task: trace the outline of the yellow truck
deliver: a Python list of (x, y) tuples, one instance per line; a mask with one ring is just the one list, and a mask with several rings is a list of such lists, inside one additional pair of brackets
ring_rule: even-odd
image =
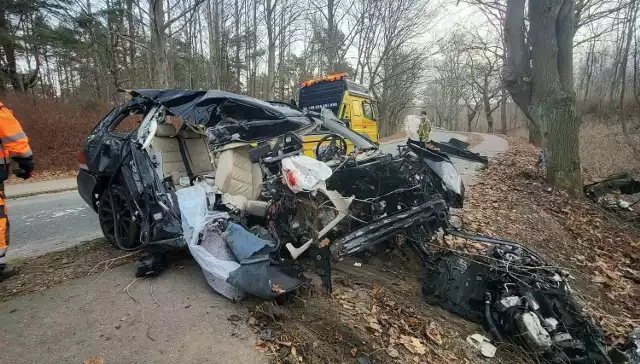
[[(299, 96), (299, 108), (319, 112), (324, 108), (330, 109), (347, 127), (377, 143), (378, 139), (378, 130), (377, 126), (378, 114), (377, 104), (364, 86), (349, 80), (347, 73), (340, 73), (312, 79), (303, 82)], [(313, 134), (304, 137), (304, 153), (315, 158), (315, 147), (324, 134)], [(347, 142), (350, 151), (352, 145)]]

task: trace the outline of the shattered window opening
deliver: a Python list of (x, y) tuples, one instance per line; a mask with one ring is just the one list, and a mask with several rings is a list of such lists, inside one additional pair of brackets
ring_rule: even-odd
[(113, 133), (123, 135), (127, 135), (135, 131), (145, 116), (136, 110), (131, 110), (130, 112), (121, 114), (111, 126), (110, 131)]

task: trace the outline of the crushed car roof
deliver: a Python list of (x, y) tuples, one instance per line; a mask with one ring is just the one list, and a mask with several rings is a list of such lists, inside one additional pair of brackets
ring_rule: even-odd
[(302, 112), (289, 107), (275, 105), (251, 97), (218, 90), (152, 89), (137, 89), (126, 91), (134, 97), (142, 97), (153, 101), (165, 107), (173, 114), (180, 117), (189, 124), (211, 126), (215, 125), (225, 117), (229, 117), (240, 120), (271, 120), (275, 121), (293, 119), (300, 123), (306, 122), (311, 123)]

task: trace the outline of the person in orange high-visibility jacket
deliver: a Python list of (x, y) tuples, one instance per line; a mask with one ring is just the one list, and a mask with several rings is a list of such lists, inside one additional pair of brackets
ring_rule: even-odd
[(17, 163), (19, 168), (13, 171), (15, 175), (21, 178), (26, 179), (30, 178), (34, 167), (32, 156), (32, 152), (27, 137), (18, 121), (10, 110), (0, 101), (0, 151), (2, 156), (0, 159), (0, 282), (16, 273), (14, 267), (6, 263), (5, 255), (9, 244), (9, 225), (4, 188), (4, 182), (9, 176), (10, 163), (12, 159)]

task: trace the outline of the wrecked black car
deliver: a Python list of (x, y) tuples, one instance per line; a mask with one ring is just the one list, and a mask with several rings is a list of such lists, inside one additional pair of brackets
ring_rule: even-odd
[[(109, 113), (85, 140), (78, 180), (80, 194), (98, 213), (103, 232), (108, 241), (123, 250), (145, 248), (154, 253), (169, 247), (201, 244), (206, 224), (224, 220), (219, 226), (221, 235), (228, 237), (229, 224), (236, 224), (261, 239), (247, 252), (240, 253), (242, 260), (266, 262), (271, 275), (284, 261), (293, 261), (302, 255), (313, 256), (317, 271), (324, 279), (325, 287), (330, 290), (330, 262), (366, 250), (401, 233), (417, 234), (422, 239), (431, 236), (446, 223), (449, 207), (462, 205), (464, 186), (447, 154), (411, 140), (398, 157), (382, 153), (373, 142), (347, 128), (327, 109), (318, 114), (307, 113), (287, 104), (266, 102), (221, 91), (155, 90), (129, 91), (132, 100)], [(317, 160), (303, 155), (302, 137), (310, 132), (323, 134), (315, 148)], [(259, 296), (268, 297), (288, 291), (299, 284), (294, 280), (284, 287), (274, 278), (268, 286), (279, 286), (267, 293), (263, 288)], [(133, 114), (142, 119), (134, 130), (128, 133), (117, 133), (117, 126)], [(219, 276), (229, 279), (229, 271)]]

